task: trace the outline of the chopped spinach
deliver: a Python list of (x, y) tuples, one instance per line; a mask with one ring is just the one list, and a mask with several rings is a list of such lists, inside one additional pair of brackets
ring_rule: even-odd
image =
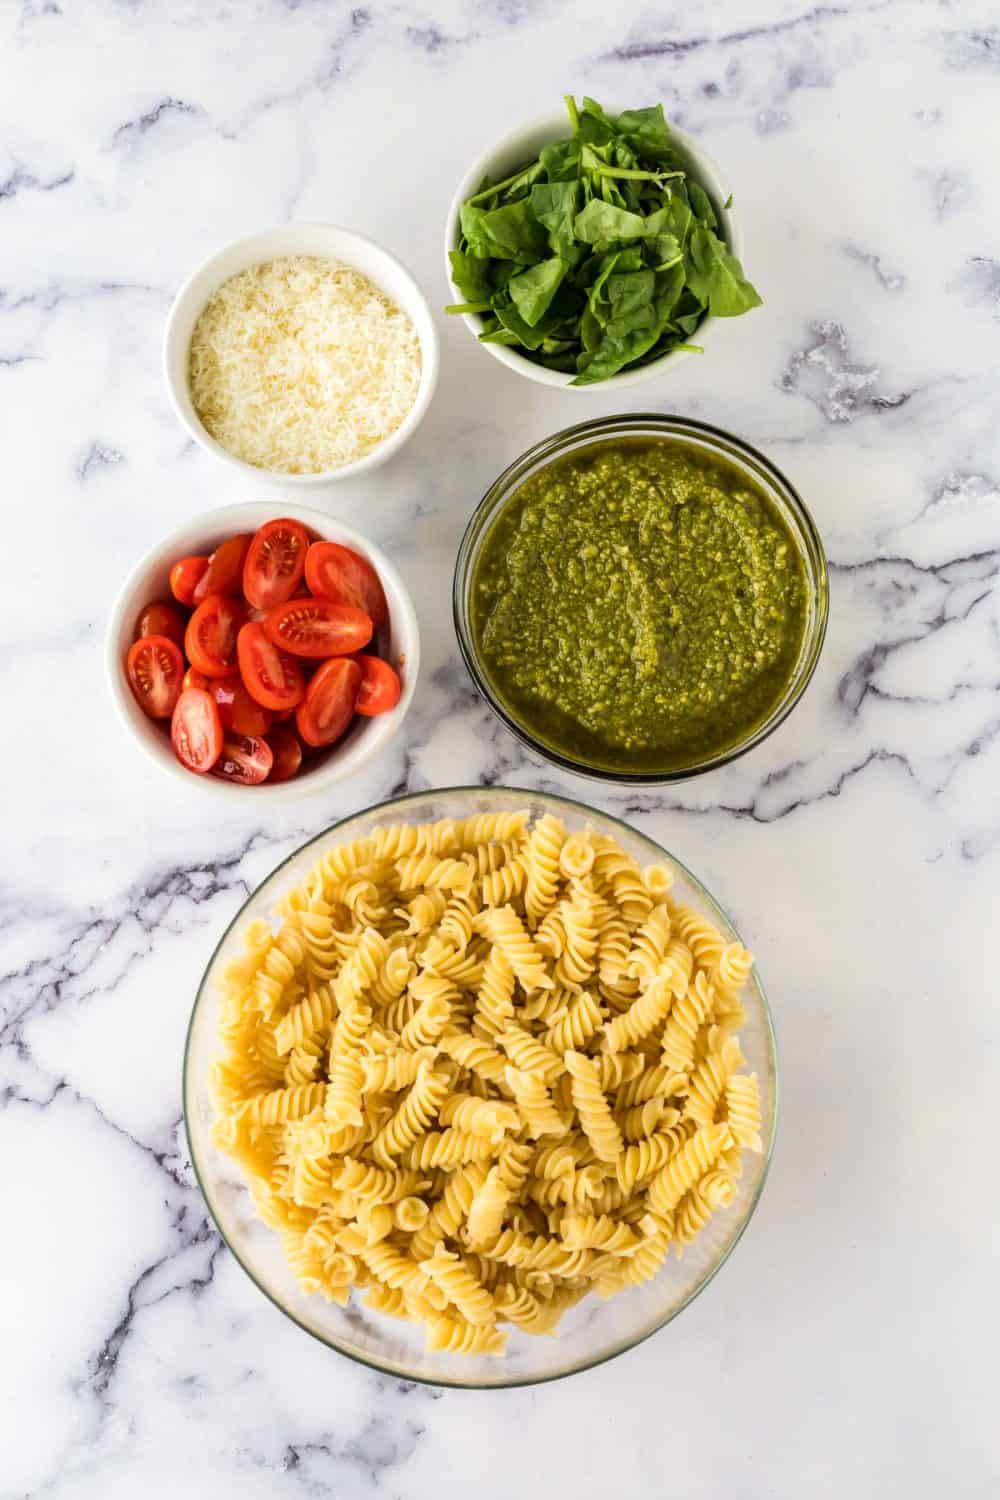
[(718, 211), (701, 185), (689, 175), (659, 105), (609, 116), (595, 100), (566, 98), (572, 136), (545, 146), (537, 158), (497, 184), (486, 182), (461, 207), (459, 245), (450, 252), (452, 279), (463, 300), (446, 308), (448, 312), (481, 314), (484, 324), (481, 340), (513, 346), (534, 362), (575, 375), (574, 384), (593, 384), (629, 367), (652, 362), (674, 349), (699, 349), (688, 341), (706, 315), (736, 317), (762, 301), (719, 233)]

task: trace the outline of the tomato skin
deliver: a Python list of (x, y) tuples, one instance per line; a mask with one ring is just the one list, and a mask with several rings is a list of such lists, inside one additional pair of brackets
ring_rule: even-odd
[(368, 654), (359, 654), (356, 659), (361, 669), (362, 675), (355, 711), (364, 716), (372, 717), (388, 711), (395, 707), (401, 695), (401, 684), (398, 675), (389, 663), (378, 657)]
[(135, 641), (129, 650), (126, 660), (126, 673), (132, 693), (140, 707), (147, 716), (154, 719), (169, 718), (180, 695), (184, 665), (183, 657), (175, 642), (164, 636), (150, 635)]
[(250, 697), (274, 714), (292, 711), (303, 698), (305, 691), (305, 682), (299, 663), (277, 647), (266, 633), (262, 623), (250, 621), (240, 629), (237, 645), (240, 676)]
[(175, 642), (180, 648), (183, 644), (185, 631), (185, 621), (176, 606), (168, 602), (156, 602), (146, 606), (140, 614), (137, 624), (135, 638), (140, 639), (147, 636), (163, 636)]
[(180, 694), (174, 709), (171, 726), (171, 739), (177, 759), (188, 769), (198, 774), (206, 774), (218, 759), (223, 747), (223, 730), (216, 705), (208, 691), (191, 687)]
[(185, 635), (185, 649), (190, 664), (210, 678), (229, 676), (234, 671), (237, 657), (237, 639), (239, 631), (247, 618), (244, 602), (221, 594), (211, 594), (198, 605), (188, 623)]
[(189, 666), (183, 675), (182, 690), (186, 690), (190, 688), (196, 688), (204, 690), (208, 690), (211, 680), (205, 674)]
[(238, 534), (223, 541), (209, 557), (208, 565), (195, 586), (193, 593), (193, 601), (196, 606), (212, 594), (240, 595), (242, 588), (243, 565), (251, 540), (251, 534)]
[(326, 598), (294, 598), (270, 611), (263, 622), (263, 627), (272, 642), (295, 655), (318, 659), (343, 656), (363, 648), (371, 639), (373, 631), (371, 616), (354, 606), (335, 603)]
[(209, 564), (209, 558), (198, 555), (192, 555), (178, 560), (171, 568), (169, 578), (171, 592), (180, 603), (188, 607), (194, 607), (194, 590)]
[(344, 733), (354, 716), (354, 710), (361, 679), (361, 669), (355, 660), (334, 658), (321, 666), (310, 681), (304, 698), (296, 710), (296, 727), (300, 736), (308, 745), (317, 748), (332, 744)]
[(268, 779), (269, 783), (276, 783), (290, 780), (298, 774), (302, 763), (302, 747), (296, 735), (289, 729), (273, 728), (267, 737), (273, 756), (273, 763)]
[(217, 705), (224, 731), (247, 737), (263, 737), (268, 733), (272, 722), (272, 714), (251, 696), (238, 673), (225, 677), (210, 680), (208, 689)]
[(263, 738), (229, 732), (224, 737), (221, 752), (211, 770), (211, 775), (242, 785), (256, 785), (266, 780), (272, 768), (273, 758), (271, 748)]
[(304, 572), (306, 556), (310, 544), (307, 530), (298, 522), (288, 518), (279, 518), (266, 523), (252, 538), (243, 566), (242, 581), (244, 596), (253, 608), (265, 611), (290, 599), (298, 589)]
[(306, 558), (305, 573), (307, 585), (314, 595), (363, 610), (372, 620), (376, 630), (388, 623), (388, 609), (383, 587), (376, 571), (368, 561), (352, 550), (333, 542), (317, 541), (310, 546)]

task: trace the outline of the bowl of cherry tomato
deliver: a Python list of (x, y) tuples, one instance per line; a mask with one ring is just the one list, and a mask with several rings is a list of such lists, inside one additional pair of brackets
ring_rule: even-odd
[(275, 798), (327, 786), (349, 774), (388, 744), (400, 727), (412, 699), (419, 667), (419, 632), (414, 608), (397, 570), (379, 549), (352, 529), (309, 507), (258, 502), (227, 506), (198, 517), (156, 546), (134, 569), (119, 594), (108, 628), (106, 664), (114, 702), (132, 737), (168, 772), (228, 796), (249, 787), (257, 797)]

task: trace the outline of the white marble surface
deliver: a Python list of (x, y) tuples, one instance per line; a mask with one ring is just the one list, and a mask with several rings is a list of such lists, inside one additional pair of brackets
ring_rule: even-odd
[[(998, 1491), (997, 1008), (991, 953), (1000, 881), (1000, 211), (996, 159), (1000, 26), (987, 0), (573, 4), (570, 0), (425, 0), (425, 4), (8, 1), (0, 10), (0, 394), (3, 423), (3, 861), (0, 882), (2, 1236), (0, 1240), (0, 1492), (5, 1497), (398, 1497), (680, 1495), (689, 1500), (840, 1500), (847, 1495), (984, 1500)], [(385, 761), (336, 792), (263, 817), (247, 802), (222, 813), (152, 772), (124, 738), (105, 696), (99, 653), (112, 591), (138, 554), (184, 517), (249, 493), (228, 471), (186, 441), (169, 409), (159, 370), (159, 335), (172, 290), (219, 241), (288, 217), (330, 219), (366, 230), (405, 258), (436, 303), (446, 300), (439, 238), (452, 184), (472, 155), (519, 118), (547, 111), (567, 88), (625, 105), (659, 99), (725, 166), (745, 222), (748, 268), (767, 305), (730, 328), (722, 348), (641, 393), (642, 405), (710, 418), (763, 446), (808, 496), (829, 550), (834, 594), (828, 643), (807, 700), (769, 743), (731, 768), (662, 795), (616, 796), (533, 763), (488, 716), (459, 666), (447, 600), (452, 558), (469, 510), (495, 472), (528, 443), (583, 415), (623, 408), (607, 395), (549, 392), (513, 377), (442, 316), (442, 386), (418, 439), (385, 471), (329, 493), (334, 512), (368, 529), (405, 571), (421, 616), (427, 666), (406, 735)], [(719, 894), (757, 947), (777, 1016), (785, 1105), (771, 1179), (752, 1227), (716, 1283), (674, 1325), (611, 1366), (546, 1389), (481, 1396), (401, 1386), (349, 1365), (281, 1320), (219, 1246), (178, 1141), (181, 1043), (195, 984), (219, 931), (249, 888), (307, 833), (394, 790), (475, 779), (558, 787), (627, 816), (675, 849)]]

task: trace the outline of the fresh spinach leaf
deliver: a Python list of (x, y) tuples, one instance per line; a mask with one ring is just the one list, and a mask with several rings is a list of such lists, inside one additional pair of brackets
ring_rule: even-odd
[(737, 316), (760, 304), (761, 300), (754, 287), (745, 279), (740, 262), (708, 227), (696, 222), (691, 232), (688, 249), (687, 283), (692, 292), (706, 305), (714, 316)]
[(512, 203), (502, 205), (481, 215), (480, 224), (481, 233), (495, 248), (493, 253), (529, 265), (548, 250), (545, 232), (531, 212), (529, 199), (523, 199)]
[(536, 325), (547, 310), (565, 275), (566, 265), (557, 255), (521, 272), (508, 282), (507, 289), (522, 318), (530, 326)]
[(655, 274), (650, 270), (636, 271), (612, 274), (607, 280), (607, 290), (612, 319), (618, 319), (629, 316), (640, 309), (652, 305), (655, 292)]
[(606, 379), (626, 366), (635, 362), (656, 342), (659, 335), (658, 325), (647, 328), (637, 329), (620, 337), (607, 333), (595, 349), (582, 355), (578, 361), (578, 373), (572, 384), (577, 385), (592, 384)]
[(467, 302), (489, 301), (492, 291), (488, 278), (488, 273), (491, 262), (488, 258), (476, 256), (459, 250), (452, 250), (449, 254), (453, 282), (458, 288)]
[(574, 232), (577, 239), (587, 244), (610, 244), (617, 240), (630, 240), (638, 238), (643, 234), (645, 221), (641, 216), (594, 197), (576, 217), (574, 224)]
[(539, 158), (544, 177), (550, 182), (575, 181), (579, 179), (580, 171), (580, 143), (573, 137), (572, 139), (552, 143), (542, 148)]
[(527, 322), (516, 307), (509, 303), (498, 303), (495, 307), (496, 316), (507, 331), (516, 336), (519, 342), (527, 349), (537, 350), (551, 331), (544, 321), (534, 326)]
[(674, 153), (669, 131), (661, 104), (654, 107), (623, 111), (616, 119), (617, 130), (623, 135), (638, 156), (651, 161), (669, 161)]
[(567, 262), (572, 263), (579, 259), (580, 249), (574, 238), (574, 221), (579, 200), (579, 186), (577, 180), (536, 184), (532, 189), (530, 197), (531, 208), (537, 221), (548, 231), (549, 244), (553, 252)]
[(711, 202), (706, 192), (696, 181), (690, 180), (687, 185), (688, 196), (692, 210), (696, 217), (711, 229), (715, 229), (717, 225), (717, 219)]
[(603, 145), (613, 140), (616, 132), (613, 124), (598, 102), (585, 96), (581, 107), (575, 132), (580, 141), (599, 145)]

